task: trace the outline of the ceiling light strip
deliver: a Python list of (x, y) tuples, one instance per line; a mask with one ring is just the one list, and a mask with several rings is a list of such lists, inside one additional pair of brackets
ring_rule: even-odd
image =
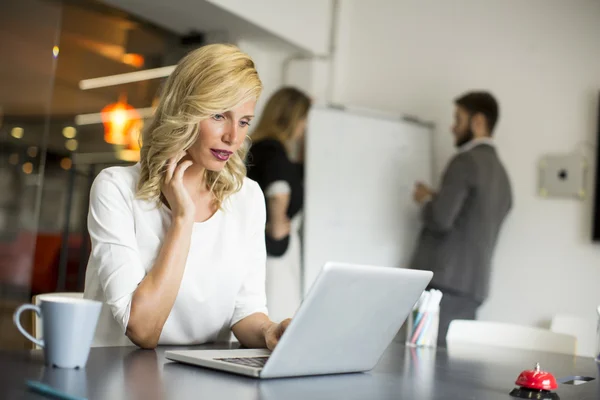
[[(90, 113), (88, 114), (80, 114), (75, 116), (75, 125), (86, 125), (97, 124), (102, 123), (102, 113)], [(131, 113), (130, 118), (140, 118), (142, 119), (149, 118), (153, 115), (154, 111), (154, 107), (150, 107), (146, 108), (142, 108), (131, 110), (126, 113)]]
[(172, 73), (176, 67), (175, 65), (157, 68), (121, 74), (107, 76), (82, 80), (78, 83), (81, 90), (85, 90), (118, 85), (166, 77)]

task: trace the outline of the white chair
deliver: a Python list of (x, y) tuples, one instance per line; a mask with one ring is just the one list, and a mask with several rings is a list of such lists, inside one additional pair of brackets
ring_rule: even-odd
[(586, 318), (565, 314), (557, 314), (552, 318), (550, 330), (554, 332), (572, 335), (577, 338), (577, 346), (576, 353), (578, 356), (589, 357), (596, 357), (596, 333), (597, 325), (596, 316), (592, 314), (590, 318)]
[(475, 344), (527, 350), (548, 352), (575, 355), (577, 339), (571, 335), (553, 332), (547, 329), (495, 322), (467, 320), (455, 320), (450, 323), (446, 339), (448, 347), (457, 344)]
[[(39, 306), (40, 304), (39, 296), (56, 297), (82, 298), (83, 298), (83, 292), (58, 292), (56, 293), (49, 293), (33, 296), (32, 300), (32, 304)], [(41, 320), (34, 311), (32, 314), (33, 321), (32, 325), (33, 327), (32, 334), (36, 339), (40, 339), (42, 336)], [(34, 349), (39, 349), (40, 347), (34, 344)]]

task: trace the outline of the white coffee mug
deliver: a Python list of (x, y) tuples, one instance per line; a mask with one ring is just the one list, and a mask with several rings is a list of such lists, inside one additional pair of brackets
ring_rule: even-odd
[(88, 399), (88, 372), (84, 369), (79, 369), (44, 367), (42, 376), (40, 382), (62, 393), (69, 394), (71, 398)]
[[(101, 302), (79, 298), (61, 297), (57, 296), (39, 295), (40, 306), (25, 304), (18, 307), (14, 314), (13, 319), (16, 326), (25, 337), (44, 349), (45, 361), (47, 365), (63, 368), (83, 368), (86, 364), (102, 306)], [(20, 322), (21, 313), (27, 310), (34, 310), (42, 321), (42, 340), (36, 339), (23, 328)]]

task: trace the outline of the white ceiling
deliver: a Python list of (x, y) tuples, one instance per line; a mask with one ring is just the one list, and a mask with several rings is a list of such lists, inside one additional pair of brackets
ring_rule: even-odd
[(302, 51), (302, 49), (239, 17), (203, 0), (172, 0), (168, 1), (160, 0), (101, 0), (106, 4), (120, 9), (169, 30), (182, 35), (188, 34), (192, 31), (218, 33), (218, 40), (225, 40), (235, 44), (239, 39), (257, 39), (277, 49), (296, 52)]

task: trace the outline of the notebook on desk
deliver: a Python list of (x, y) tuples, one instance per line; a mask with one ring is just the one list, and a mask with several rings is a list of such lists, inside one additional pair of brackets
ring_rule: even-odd
[(368, 371), (374, 368), (433, 276), (433, 272), (425, 271), (330, 262), (326, 264), (273, 352), (264, 349), (232, 350), (186, 350), (165, 352), (166, 358), (173, 361), (260, 378), (270, 378), (360, 372)]

